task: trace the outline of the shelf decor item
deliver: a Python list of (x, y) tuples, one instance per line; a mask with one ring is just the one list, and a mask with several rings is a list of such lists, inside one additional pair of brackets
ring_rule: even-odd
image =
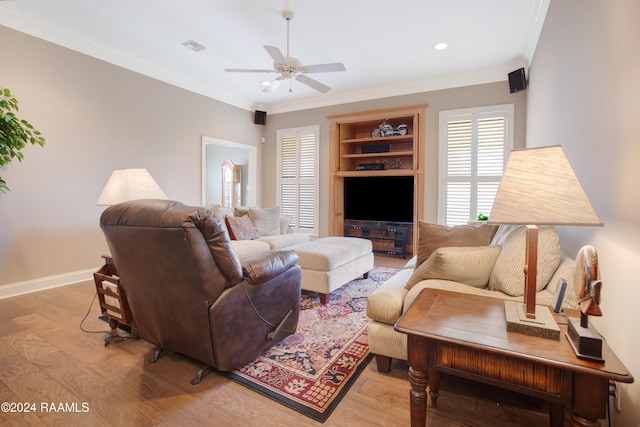
[(379, 137), (394, 136), (399, 135), (399, 136), (408, 134), (408, 126), (405, 124), (400, 124), (396, 126), (393, 126), (387, 123), (387, 120), (384, 120), (379, 126), (379, 127), (373, 130), (371, 136), (375, 138)]
[(527, 225), (524, 276), (525, 283), (524, 304), (513, 302), (505, 302), (508, 330), (536, 336), (559, 339), (559, 329), (547, 307), (536, 306), (536, 287), (538, 244), (538, 225), (602, 226), (602, 223), (594, 210), (560, 145), (537, 148), (514, 150), (510, 156), (489, 217), (488, 224), (506, 224)]
[(568, 318), (568, 329), (566, 335), (577, 357), (583, 359), (598, 362), (604, 362), (602, 355), (602, 338), (596, 330), (589, 324), (588, 316), (603, 316), (599, 305), (600, 301), (602, 283), (600, 279), (597, 252), (592, 246), (588, 245), (581, 248), (576, 257), (576, 262), (574, 270), (574, 289), (579, 298), (580, 318)]

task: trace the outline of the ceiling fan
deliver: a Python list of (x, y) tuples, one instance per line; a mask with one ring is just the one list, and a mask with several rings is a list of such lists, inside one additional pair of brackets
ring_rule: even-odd
[(285, 10), (282, 14), (283, 18), (287, 21), (287, 43), (286, 58), (282, 53), (278, 47), (263, 45), (267, 53), (274, 59), (273, 70), (265, 69), (225, 69), (226, 72), (265, 73), (280, 73), (281, 75), (273, 80), (270, 84), (263, 89), (264, 92), (274, 92), (285, 80), (294, 78), (298, 81), (322, 93), (328, 92), (331, 88), (316, 80), (306, 75), (310, 73), (333, 72), (346, 70), (345, 66), (341, 63), (331, 63), (311, 65), (302, 65), (300, 61), (293, 57), (289, 56), (289, 25), (294, 16), (292, 11)]

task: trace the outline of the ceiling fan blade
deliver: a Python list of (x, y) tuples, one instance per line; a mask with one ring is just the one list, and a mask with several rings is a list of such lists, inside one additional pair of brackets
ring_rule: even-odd
[(298, 68), (300, 72), (308, 73), (331, 72), (342, 71), (346, 71), (346, 67), (341, 63), (327, 63), (325, 64), (321, 64), (309, 65), (307, 66), (303, 65)]
[(270, 84), (263, 89), (263, 92), (274, 92), (281, 84), (284, 80), (284, 78), (282, 77), (277, 77), (277, 78), (273, 80)]
[(257, 69), (224, 69), (225, 72), (236, 72), (255, 73), (271, 73), (276, 72), (275, 70)]
[(311, 78), (303, 74), (296, 76), (296, 80), (297, 80), (306, 85), (322, 93), (325, 93), (331, 90), (331, 88), (323, 84), (318, 81)]
[(263, 46), (268, 53), (273, 59), (275, 63), (280, 64), (287, 64), (286, 60), (279, 48), (273, 46), (263, 45)]

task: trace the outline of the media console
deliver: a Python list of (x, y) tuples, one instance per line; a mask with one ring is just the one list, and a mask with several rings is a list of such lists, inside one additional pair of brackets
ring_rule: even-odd
[(406, 260), (407, 250), (407, 238), (412, 228), (412, 224), (382, 224), (377, 222), (370, 224), (345, 224), (344, 229), (344, 236), (349, 237), (353, 237), (364, 238), (372, 241), (373, 247), (373, 252), (391, 255), (401, 256)]

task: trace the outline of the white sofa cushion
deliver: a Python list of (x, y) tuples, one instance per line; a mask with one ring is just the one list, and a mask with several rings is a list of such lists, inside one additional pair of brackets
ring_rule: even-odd
[(251, 207), (248, 213), (249, 217), (257, 229), (260, 236), (281, 235), (280, 218), (280, 207), (263, 208)]
[(258, 237), (256, 240), (263, 242), (268, 244), (272, 250), (279, 249), (287, 248), (291, 246), (310, 241), (310, 235), (302, 233), (290, 233), (286, 234)]
[(426, 279), (441, 279), (455, 281), (471, 286), (481, 288), (487, 287), (492, 270), (497, 259), (501, 252), (500, 246), (481, 246), (477, 247), (444, 247), (436, 249), (427, 260), (416, 268), (411, 278), (407, 281), (406, 288), (411, 289), (416, 283)]
[[(498, 240), (493, 242), (502, 245), (501, 253), (495, 263), (489, 282), (489, 289), (500, 291), (512, 296), (520, 296), (524, 294), (524, 271), (526, 243), (526, 226), (517, 226), (512, 228)], [(545, 288), (561, 262), (562, 254), (559, 237), (555, 228), (551, 226), (543, 226), (539, 228), (538, 241), (538, 254), (536, 291), (540, 291)]]
[(269, 252), (270, 248), (268, 243), (257, 240), (231, 240), (230, 242), (233, 249), (236, 254), (241, 261), (244, 261), (252, 257), (260, 255)]

